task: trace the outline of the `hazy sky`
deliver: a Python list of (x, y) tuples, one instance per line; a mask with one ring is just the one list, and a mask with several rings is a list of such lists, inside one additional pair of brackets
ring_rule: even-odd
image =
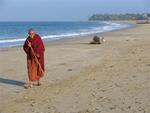
[(98, 13), (134, 13), (149, 12), (150, 14), (150, 0), (0, 0), (0, 21), (58, 21), (63, 20), (61, 21), (68, 20), (79, 20), (77, 21), (83, 20), (87, 20), (87, 18), (93, 14)]

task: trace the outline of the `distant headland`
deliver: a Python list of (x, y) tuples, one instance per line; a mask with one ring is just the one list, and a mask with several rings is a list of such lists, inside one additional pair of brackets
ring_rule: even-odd
[(142, 13), (138, 14), (140, 13), (135, 14), (131, 14), (127, 13), (125, 14), (95, 14), (88, 18), (90, 19), (87, 20), (92, 21), (104, 21), (117, 20), (115, 21), (119, 20), (117, 21), (122, 20), (150, 20), (150, 13)]

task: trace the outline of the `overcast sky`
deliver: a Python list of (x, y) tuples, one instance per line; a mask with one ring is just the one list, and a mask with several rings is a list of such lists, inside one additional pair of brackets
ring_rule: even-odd
[(87, 20), (89, 16), (93, 14), (100, 13), (146, 13), (150, 12), (150, 0), (0, 0), (0, 21), (68, 21), (66, 20), (74, 21)]

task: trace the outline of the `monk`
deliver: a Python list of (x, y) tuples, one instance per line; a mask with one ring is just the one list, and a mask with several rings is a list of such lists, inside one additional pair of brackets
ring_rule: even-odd
[(45, 69), (44, 64), (44, 53), (45, 49), (44, 44), (40, 36), (37, 34), (36, 33), (34, 29), (29, 29), (28, 33), (29, 35), (26, 40), (23, 46), (23, 48), (25, 52), (27, 55), (27, 64), (28, 74), (29, 84), (28, 82), (25, 86), (25, 88), (31, 88), (33, 86), (33, 82), (37, 82), (38, 87), (40, 84), (41, 86), (40, 82), (40, 78), (44, 76)]

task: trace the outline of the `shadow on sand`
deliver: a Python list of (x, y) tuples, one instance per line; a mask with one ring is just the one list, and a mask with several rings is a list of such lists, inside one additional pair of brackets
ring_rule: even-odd
[(25, 83), (25, 82), (14, 80), (2, 78), (0, 78), (0, 83), (12, 85), (15, 85), (23, 87)]

